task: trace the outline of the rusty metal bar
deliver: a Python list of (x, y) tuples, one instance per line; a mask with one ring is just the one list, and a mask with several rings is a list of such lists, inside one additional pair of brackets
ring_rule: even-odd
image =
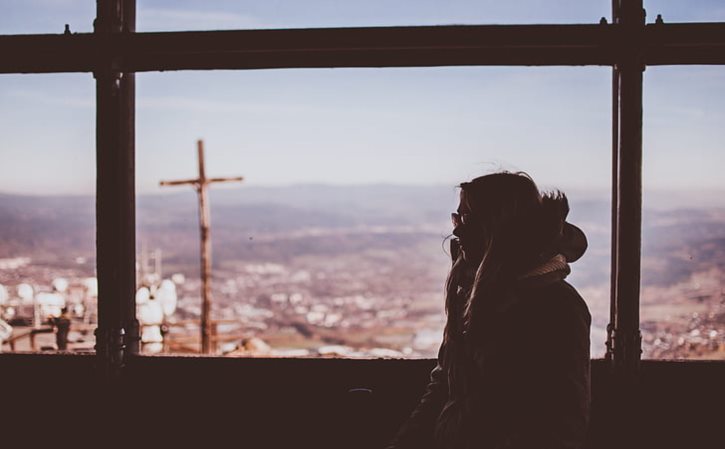
[[(120, 123), (122, 170), (122, 194), (126, 200), (121, 212), (124, 216), (124, 231), (125, 239), (123, 243), (123, 262), (126, 272), (122, 301), (122, 320), (125, 333), (126, 357), (138, 354), (140, 347), (140, 326), (136, 316), (136, 301), (135, 296), (136, 286), (135, 269), (136, 251), (135, 228), (135, 89), (135, 72), (123, 72), (120, 82), (120, 106), (121, 112)], [(136, 0), (122, 0), (122, 34), (134, 33), (136, 29)]]
[(611, 177), (611, 228), (610, 263), (610, 318), (607, 328), (606, 350), (605, 359), (609, 361), (613, 360), (613, 340), (614, 324), (616, 320), (616, 307), (615, 294), (616, 290), (617, 252), (618, 183), (619, 161), (619, 130), (620, 126), (619, 101), (619, 72), (615, 66), (612, 70), (612, 154)]
[(641, 252), (642, 165), (642, 89), (644, 65), (642, 50), (645, 16), (641, 0), (619, 0), (619, 7), (614, 9), (615, 21), (625, 30), (632, 45), (624, 52), (614, 68), (617, 96), (614, 109), (617, 142), (614, 146), (616, 169), (615, 177), (616, 187), (613, 195), (616, 200), (613, 235), (614, 260), (613, 289), (614, 322), (610, 324), (610, 358), (617, 373), (624, 377), (636, 378), (639, 368), (641, 349), (641, 336), (639, 328), (639, 307)]
[[(99, 284), (98, 307), (98, 327), (96, 331), (96, 348), (101, 374), (105, 377), (115, 377), (122, 367), (126, 356), (138, 352), (138, 323), (135, 317), (135, 212), (134, 145), (134, 76), (118, 71), (118, 61), (113, 54), (99, 54), (95, 72), (97, 109), (96, 130), (97, 179), (96, 184), (96, 231), (97, 271)], [(95, 30), (98, 42), (103, 42), (126, 30), (131, 31), (135, 22), (130, 16), (135, 12), (135, 0), (99, 0)]]
[[(615, 294), (616, 290), (617, 250), (617, 220), (618, 194), (619, 149), (619, 74), (615, 65), (612, 69), (612, 89), (611, 93), (612, 119), (612, 143), (611, 188), (611, 233), (610, 256), (610, 319), (606, 329), (607, 334), (606, 339), (606, 347), (605, 360), (611, 363), (613, 359), (613, 340), (614, 328), (616, 317), (616, 309)], [(619, 5), (619, 0), (611, 0), (612, 19), (612, 23), (617, 23), (620, 16)]]
[(666, 65), (713, 64), (720, 65), (725, 64), (725, 23), (694, 23), (690, 24), (676, 23), (671, 24), (663, 23), (646, 24), (644, 35), (644, 47), (642, 56), (646, 65)]
[[(630, 35), (620, 24), (589, 24), (585, 25), (499, 25), (343, 28), (139, 33), (32, 35), (0, 36), (0, 73), (91, 72), (108, 57), (113, 57), (120, 71), (133, 72), (171, 70), (360, 67), (412, 67), (478, 65), (614, 65), (618, 54), (631, 46)], [(696, 24), (655, 24), (644, 27), (643, 57), (646, 64), (725, 64), (725, 23), (700, 23)]]

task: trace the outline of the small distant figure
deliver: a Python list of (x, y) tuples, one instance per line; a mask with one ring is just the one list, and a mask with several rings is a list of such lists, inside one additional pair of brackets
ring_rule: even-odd
[(51, 324), (56, 328), (56, 343), (58, 350), (67, 350), (68, 341), (68, 337), (71, 325), (71, 319), (67, 307), (63, 307), (61, 310), (61, 315), (58, 317), (54, 317), (50, 319)]
[(569, 210), (567, 198), (562, 192), (541, 193), (532, 179), (524, 173), (501, 172), (479, 177), (460, 185), (460, 201), (457, 211), (452, 214), (454, 238), (451, 243), (452, 266), (447, 281), (445, 302), (447, 319), (437, 365), (430, 375), (430, 382), (417, 407), (388, 448), (467, 448), (510, 449), (579, 448), (584, 442), (589, 418), (590, 396), (590, 371), (589, 336), (591, 317), (586, 304), (576, 290), (564, 280), (570, 272), (570, 264), (580, 258), (588, 246), (583, 231), (566, 221)]

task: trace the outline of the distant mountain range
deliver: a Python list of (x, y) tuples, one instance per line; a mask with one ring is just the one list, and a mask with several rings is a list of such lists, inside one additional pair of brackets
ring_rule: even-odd
[[(380, 185), (356, 186), (300, 185), (284, 187), (241, 187), (237, 189), (212, 189), (210, 195), (215, 261), (234, 260), (283, 260), (303, 254), (350, 254), (376, 246), (388, 248), (395, 245), (439, 244), (450, 230), (449, 214), (456, 206), (458, 193), (454, 187)], [(78, 257), (93, 258), (95, 237), (94, 197), (88, 196), (31, 196), (0, 194), (0, 257), (30, 256), (35, 260), (58, 261)], [(643, 221), (643, 256), (663, 259), (653, 272), (643, 274), (643, 279), (659, 283), (674, 282), (706, 263), (725, 267), (725, 209), (714, 207), (666, 207), (667, 196), (657, 197), (650, 195), (651, 204), (657, 204), (659, 209), (645, 210)], [(165, 262), (180, 267), (195, 265), (198, 257), (198, 209), (196, 195), (188, 188), (177, 192), (158, 195), (141, 195), (137, 197), (137, 240), (151, 249), (162, 248)], [(590, 239), (590, 249), (585, 257), (587, 270), (580, 276), (580, 282), (591, 283), (607, 282), (609, 274), (609, 250), (610, 206), (607, 194), (580, 194), (570, 193), (571, 212), (570, 220), (584, 229)], [(686, 264), (670, 255), (684, 251), (693, 256)], [(674, 205), (694, 204), (679, 198)]]

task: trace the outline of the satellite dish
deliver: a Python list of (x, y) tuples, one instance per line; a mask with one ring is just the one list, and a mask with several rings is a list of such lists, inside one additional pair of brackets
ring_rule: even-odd
[(19, 296), (23, 303), (32, 303), (33, 301), (34, 291), (31, 285), (25, 283), (21, 283), (16, 287), (18, 298)]
[(157, 342), (153, 342), (151, 343), (144, 343), (143, 352), (149, 354), (154, 354), (161, 353), (163, 350), (163, 343)]
[(87, 291), (88, 296), (95, 297), (99, 296), (98, 295), (98, 282), (96, 277), (88, 277), (83, 280), (83, 284)]
[(171, 276), (171, 280), (176, 284), (184, 284), (185, 282), (185, 278), (184, 274), (180, 273), (176, 273)]
[(2, 284), (0, 284), (0, 305), (4, 305), (7, 301), (8, 299), (8, 292), (6, 287)]
[(164, 314), (160, 303), (155, 300), (150, 300), (147, 302), (137, 306), (137, 317), (141, 326), (159, 325), (163, 322)]
[(142, 287), (137, 290), (136, 295), (136, 304), (139, 305), (147, 303), (150, 299), (150, 291), (148, 287)]
[(52, 281), (52, 286), (54, 290), (60, 293), (65, 293), (68, 288), (69, 283), (68, 282), (65, 278), (57, 278)]
[(0, 341), (7, 339), (12, 335), (12, 326), (6, 323), (1, 319), (0, 320)]
[(150, 326), (146, 326), (142, 329), (141, 338), (142, 343), (163, 343), (163, 336), (160, 329), (160, 326), (156, 325), (152, 325)]
[(156, 300), (158, 300), (162, 308), (164, 315), (168, 317), (172, 315), (176, 309), (177, 303), (177, 293), (175, 283), (168, 279), (164, 279), (161, 283), (155, 294)]
[(55, 293), (40, 292), (35, 297), (41, 319), (44, 320), (50, 317), (59, 317), (62, 312), (62, 308), (65, 307), (65, 300), (62, 295)]
[(65, 300), (62, 295), (56, 293), (52, 293), (42, 292), (37, 294), (36, 299), (37, 304), (44, 306), (51, 306), (60, 308), (65, 306)]

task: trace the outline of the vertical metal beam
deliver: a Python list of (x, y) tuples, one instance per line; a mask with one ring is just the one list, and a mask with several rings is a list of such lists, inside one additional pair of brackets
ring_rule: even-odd
[(610, 325), (610, 359), (616, 372), (625, 377), (635, 377), (638, 372), (641, 350), (641, 336), (639, 328), (639, 306), (641, 238), (642, 176), (642, 87), (644, 66), (642, 54), (645, 17), (642, 0), (616, 0), (613, 8), (614, 22), (624, 30), (627, 51), (621, 55), (614, 68), (615, 90), (618, 94), (615, 100), (613, 115), (616, 119), (614, 135), (618, 139), (614, 147), (613, 163), (616, 187), (613, 194), (614, 226), (612, 230), (613, 240), (613, 321)]
[[(610, 256), (611, 260), (610, 267), (610, 320), (607, 327), (606, 352), (605, 359), (611, 363), (613, 359), (613, 341), (614, 327), (616, 319), (616, 301), (615, 294), (616, 290), (617, 252), (618, 182), (619, 160), (619, 74), (616, 66), (612, 67), (612, 140), (611, 207), (611, 239)], [(619, 16), (619, 0), (612, 0), (612, 23), (616, 23)]]
[(613, 66), (612, 73), (612, 148), (611, 193), (611, 240), (610, 255), (611, 259), (610, 268), (610, 318), (607, 330), (606, 350), (605, 359), (610, 362), (613, 360), (613, 342), (614, 326), (616, 319), (616, 274), (618, 265), (617, 260), (617, 226), (619, 163), (619, 130), (620, 126), (619, 115), (619, 74), (617, 68)]
[[(124, 294), (122, 301), (122, 318), (125, 331), (126, 357), (139, 354), (140, 336), (140, 327), (136, 315), (136, 304), (135, 293), (136, 289), (135, 266), (136, 261), (135, 218), (135, 72), (124, 72), (120, 80), (121, 98), (121, 116), (119, 125), (121, 126), (121, 146), (123, 170), (125, 171), (122, 183), (123, 194), (126, 201), (123, 211), (127, 228), (124, 231), (128, 238), (124, 243), (123, 263), (128, 274), (125, 279)], [(132, 33), (136, 31), (136, 0), (122, 0), (122, 33)]]
[[(117, 72), (118, 61), (104, 53), (102, 44), (98, 60), (98, 65), (95, 72), (97, 109), (96, 124), (96, 155), (97, 159), (96, 200), (96, 234), (97, 272), (99, 284), (98, 307), (98, 327), (96, 331), (96, 349), (102, 376), (115, 377), (120, 371), (127, 353), (132, 353), (138, 349), (138, 325), (135, 319), (135, 188), (134, 169), (134, 76)], [(132, 30), (135, 26), (135, 0), (97, 0), (97, 17), (94, 24), (95, 32), (101, 41), (107, 40), (114, 34)]]

